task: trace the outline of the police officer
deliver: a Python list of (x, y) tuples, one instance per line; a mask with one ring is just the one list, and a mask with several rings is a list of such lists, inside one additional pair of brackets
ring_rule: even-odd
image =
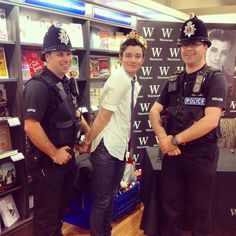
[(182, 59), (185, 65), (184, 71), (175, 74), (170, 77), (159, 97), (152, 107), (150, 113), (150, 120), (155, 133), (158, 138), (161, 151), (165, 154), (163, 159), (162, 168), (162, 203), (164, 214), (162, 233), (163, 236), (179, 236), (183, 220), (183, 204), (186, 204), (186, 198), (190, 202), (191, 210), (190, 225), (193, 236), (204, 236), (208, 235), (210, 228), (210, 214), (213, 191), (213, 185), (218, 159), (218, 154), (217, 139), (219, 136), (219, 121), (221, 116), (221, 112), (226, 106), (226, 91), (225, 80), (221, 72), (214, 71), (206, 65), (205, 58), (207, 50), (211, 43), (208, 39), (206, 26), (202, 21), (195, 16), (193, 16), (183, 24), (178, 42), (181, 52)]
[(87, 134), (89, 127), (85, 120), (77, 109), (77, 92), (74, 79), (68, 79), (65, 75), (70, 68), (72, 59), (72, 46), (66, 31), (61, 28), (52, 25), (44, 36), (43, 49), (41, 59), (47, 63), (42, 71), (27, 82), (24, 91), (25, 118), (24, 128), (29, 140), (29, 149), (27, 155), (27, 164), (30, 172), (33, 178), (34, 190), (34, 235), (39, 236), (58, 236), (62, 235), (61, 228), (68, 201), (72, 188), (76, 169), (73, 148), (77, 139), (80, 123)]

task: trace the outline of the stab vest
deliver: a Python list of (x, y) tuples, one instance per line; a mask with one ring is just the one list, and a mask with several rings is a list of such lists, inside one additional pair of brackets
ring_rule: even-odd
[[(197, 121), (203, 117), (207, 99), (207, 93), (209, 89), (209, 82), (213, 76), (218, 71), (215, 71), (206, 65), (202, 70), (198, 72), (196, 78), (189, 81), (184, 81), (185, 72), (183, 71), (177, 73), (169, 78), (167, 89), (167, 106), (165, 110), (164, 121), (164, 125), (168, 134), (174, 136), (193, 125)], [(190, 142), (187, 144), (194, 143), (201, 143), (211, 141), (216, 141), (218, 137), (220, 137), (220, 126), (211, 131), (207, 134), (200, 138)]]
[(68, 145), (72, 148), (74, 147), (77, 137), (78, 127), (78, 123), (76, 115), (76, 110), (73, 104), (72, 96), (70, 91), (69, 80), (64, 83), (56, 81), (55, 79), (48, 76), (42, 71), (41, 73), (35, 75), (31, 80), (37, 80), (43, 82), (48, 87), (51, 97), (49, 98), (53, 100), (52, 107), (49, 107), (50, 113), (48, 116), (43, 118), (41, 124), (45, 132), (52, 143), (58, 148)]

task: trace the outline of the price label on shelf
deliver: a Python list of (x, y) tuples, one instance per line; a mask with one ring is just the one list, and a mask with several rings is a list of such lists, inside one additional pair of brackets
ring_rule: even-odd
[(17, 126), (21, 125), (20, 124), (20, 121), (18, 117), (15, 117), (7, 119), (8, 123), (10, 127)]

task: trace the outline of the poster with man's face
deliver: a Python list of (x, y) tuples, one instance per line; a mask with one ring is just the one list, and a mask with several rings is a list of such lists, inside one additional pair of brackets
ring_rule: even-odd
[(229, 118), (235, 117), (236, 113), (236, 92), (234, 79), (236, 48), (236, 40), (235, 42), (236, 34), (236, 30), (225, 29), (213, 28), (208, 30), (208, 37), (212, 44), (210, 48), (207, 50), (206, 59), (207, 64), (212, 67), (216, 70), (222, 71), (224, 75), (226, 80), (227, 90), (227, 108), (222, 116)]

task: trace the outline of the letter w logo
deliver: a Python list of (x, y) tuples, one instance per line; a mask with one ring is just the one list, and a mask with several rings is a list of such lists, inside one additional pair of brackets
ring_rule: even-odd
[(174, 56), (176, 58), (178, 56), (180, 49), (181, 48), (169, 48), (171, 57), (173, 58)]
[(149, 28), (151, 27), (143, 27), (144, 36), (149, 38), (152, 37), (153, 32), (154, 28), (155, 27)]
[(141, 146), (146, 145), (149, 137), (147, 136), (145, 137), (141, 137), (137, 138), (139, 139), (139, 142)]
[(236, 108), (236, 101), (231, 101), (230, 105), (230, 109), (231, 107), (234, 111)]
[(231, 216), (236, 216), (236, 209), (232, 209), (231, 207), (230, 212), (231, 210)]
[(157, 57), (155, 56), (159, 57), (161, 53), (162, 49), (163, 48), (151, 48), (152, 50), (153, 57)]
[(173, 29), (171, 28), (162, 28), (162, 33), (164, 38), (167, 38), (165, 37), (170, 38), (171, 34)]
[(149, 76), (151, 72), (152, 68), (153, 67), (142, 67), (142, 71), (144, 76), (147, 76), (145, 75)]

